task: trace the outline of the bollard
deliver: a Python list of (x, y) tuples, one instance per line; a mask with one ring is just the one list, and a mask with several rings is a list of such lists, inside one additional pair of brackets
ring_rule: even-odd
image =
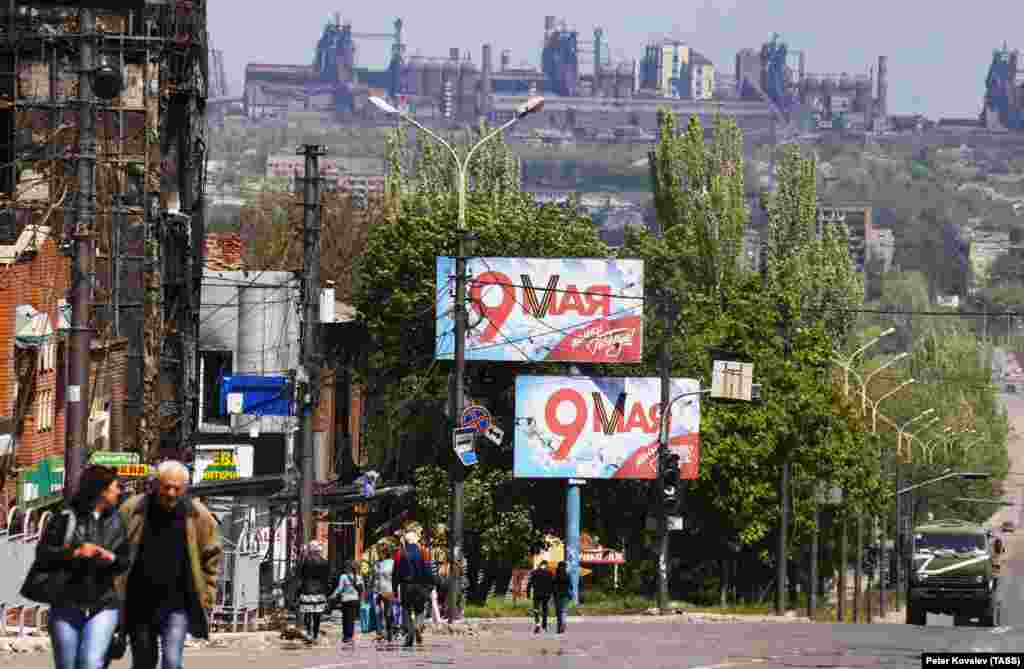
[(8, 632), (7, 625), (8, 607), (6, 602), (0, 602), (0, 635), (6, 636)]
[(24, 605), (20, 607), (19, 616), (19, 624), (18, 637), (23, 638), (26, 634), (25, 629), (27, 625), (27, 618), (30, 608), (30, 607)]
[(238, 629), (238, 607), (232, 607), (232, 631), (237, 633)]

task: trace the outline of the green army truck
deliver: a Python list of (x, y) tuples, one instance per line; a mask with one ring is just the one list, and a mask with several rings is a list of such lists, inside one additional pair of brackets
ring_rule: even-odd
[(982, 525), (960, 520), (930, 522), (915, 528), (913, 542), (913, 564), (909, 574), (906, 623), (916, 625), (925, 625), (927, 613), (953, 616), (956, 626), (968, 625), (975, 618), (981, 626), (992, 627), (997, 624), (996, 586), (998, 579), (992, 564), (1002, 546), (992, 546), (989, 532)]

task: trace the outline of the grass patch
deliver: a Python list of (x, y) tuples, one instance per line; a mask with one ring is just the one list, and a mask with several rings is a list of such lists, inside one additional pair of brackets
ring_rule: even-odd
[[(656, 606), (656, 600), (640, 594), (592, 591), (584, 594), (584, 601), (579, 607), (570, 610), (570, 615), (599, 616), (632, 615), (643, 614)], [(469, 618), (528, 618), (533, 604), (528, 600), (518, 600), (514, 602), (503, 597), (492, 597), (484, 604), (466, 604), (465, 615)], [(707, 613), (729, 615), (771, 615), (773, 611), (772, 603), (737, 603), (725, 607), (715, 606), (698, 606), (687, 602), (673, 601), (669, 603), (672, 608), (697, 613)], [(817, 617), (823, 620), (828, 620), (823, 610)], [(555, 615), (551, 607), (551, 616)], [(833, 618), (835, 612), (830, 612)]]

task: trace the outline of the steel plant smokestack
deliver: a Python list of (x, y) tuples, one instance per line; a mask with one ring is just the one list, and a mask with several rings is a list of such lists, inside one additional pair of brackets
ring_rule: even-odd
[(450, 60), (454, 61), (458, 61), (460, 57), (460, 51), (458, 47), (450, 48), (449, 54)]
[(489, 106), (490, 96), (492, 92), (491, 76), (493, 69), (492, 52), (492, 48), (490, 44), (483, 44), (482, 49), (481, 72), (480, 81), (479, 102), (478, 106), (480, 113), (484, 114), (490, 111)]
[(506, 71), (510, 69), (511, 57), (511, 51), (507, 49), (502, 51), (501, 56), (501, 71)]
[(876, 116), (884, 122), (888, 117), (887, 96), (887, 56), (879, 56), (877, 77), (878, 87), (878, 103), (876, 107)]
[(555, 32), (556, 16), (546, 16), (544, 24), (545, 28), (545, 44), (553, 32)]

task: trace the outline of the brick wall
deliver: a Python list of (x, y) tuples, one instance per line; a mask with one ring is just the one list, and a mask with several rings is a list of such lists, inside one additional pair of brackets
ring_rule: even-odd
[[(55, 334), (59, 327), (58, 301), (65, 298), (69, 289), (69, 260), (60, 254), (53, 239), (46, 239), (37, 246), (38, 252), (17, 262), (0, 266), (0, 417), (13, 417), (16, 391), (15, 354), (16, 306), (29, 305), (49, 315)], [(16, 438), (15, 466), (27, 468), (47, 456), (64, 454), (66, 429), (65, 418), (65, 375), (68, 358), (66, 340), (55, 340), (57, 347), (52, 368), (41, 370), (36, 367), (35, 396), (28, 404), (20, 432)], [(121, 339), (108, 342), (93, 341), (90, 389), (95, 388), (97, 373), (103, 378), (102, 390), (109, 398), (111, 416), (110, 448), (119, 448), (124, 422), (123, 411), (127, 357), (127, 340)], [(51, 428), (40, 431), (39, 398), (44, 391), (53, 393), (53, 419)], [(16, 476), (10, 475), (5, 482), (0, 500), (0, 511), (5, 512), (16, 498)]]

